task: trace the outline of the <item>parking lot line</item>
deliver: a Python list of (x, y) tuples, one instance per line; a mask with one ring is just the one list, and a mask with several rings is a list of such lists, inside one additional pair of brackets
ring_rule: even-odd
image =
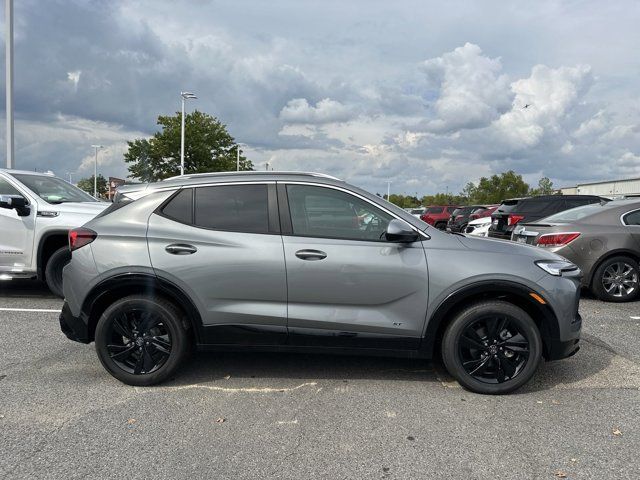
[(51, 313), (60, 313), (62, 309), (38, 309), (16, 308), (4, 308), (0, 307), (0, 311), (15, 312), (30, 312)]

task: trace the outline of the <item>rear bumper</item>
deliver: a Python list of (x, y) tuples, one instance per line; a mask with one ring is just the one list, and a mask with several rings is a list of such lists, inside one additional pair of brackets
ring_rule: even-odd
[(73, 316), (67, 303), (65, 302), (63, 306), (62, 311), (59, 317), (60, 326), (63, 333), (71, 340), (78, 342), (87, 344), (91, 342), (92, 340), (89, 335), (88, 326), (88, 322), (82, 316), (78, 317)]
[(507, 240), (511, 240), (511, 237), (512, 231), (509, 231), (501, 232), (489, 229), (488, 237), (495, 238)]

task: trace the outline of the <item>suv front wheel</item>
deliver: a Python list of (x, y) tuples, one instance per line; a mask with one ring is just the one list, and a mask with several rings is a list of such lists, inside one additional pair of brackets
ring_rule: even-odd
[(118, 300), (105, 310), (96, 327), (95, 336), (96, 351), (102, 364), (112, 376), (127, 384), (137, 386), (147, 386), (162, 382), (174, 374), (185, 358), (188, 351), (189, 341), (188, 333), (182, 323), (183, 313), (173, 304), (163, 299), (136, 295)]
[(528, 381), (538, 368), (542, 354), (542, 342), (538, 328), (530, 316), (523, 309), (504, 301), (486, 301), (471, 306), (458, 313), (446, 329), (442, 343), (442, 357), (447, 370), (462, 386), (476, 393), (491, 394), (505, 394), (517, 389)]

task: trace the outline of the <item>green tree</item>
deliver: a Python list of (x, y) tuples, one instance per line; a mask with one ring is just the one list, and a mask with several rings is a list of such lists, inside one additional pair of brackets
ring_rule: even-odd
[[(90, 176), (92, 177), (84, 178), (78, 181), (77, 186), (84, 191), (93, 196), (94, 190), (94, 175)], [(108, 181), (102, 174), (98, 174), (97, 179), (97, 187), (98, 197), (103, 197), (107, 195), (108, 189)]]
[(538, 188), (530, 190), (530, 195), (550, 195), (555, 193), (555, 190), (553, 186), (553, 182), (547, 177), (542, 177), (538, 183)]
[[(185, 173), (198, 173), (236, 170), (236, 157), (239, 146), (228, 132), (226, 127), (217, 118), (196, 110), (185, 116)], [(180, 174), (181, 116), (180, 111), (173, 116), (159, 116), (157, 122), (162, 128), (149, 139), (137, 139), (128, 142), (128, 150), (124, 156), (125, 162), (129, 163), (129, 176), (145, 182), (162, 180)], [(240, 170), (253, 170), (253, 164), (243, 154), (240, 148)]]
[(523, 179), (521, 175), (517, 174), (514, 171), (510, 170), (490, 177), (482, 177), (475, 188), (471, 190), (473, 193), (472, 197), (469, 199), (470, 203), (491, 204), (495, 204), (500, 202), (505, 199), (510, 198), (526, 196), (529, 194), (530, 187)]

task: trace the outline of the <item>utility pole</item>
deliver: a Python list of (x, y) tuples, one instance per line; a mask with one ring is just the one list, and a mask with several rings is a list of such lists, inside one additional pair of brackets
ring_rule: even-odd
[(240, 146), (241, 145), (237, 144), (237, 171), (241, 170), (240, 169)]
[(14, 122), (13, 89), (13, 0), (5, 0), (5, 39), (6, 73), (6, 164), (8, 169), (12, 169), (15, 165), (14, 158)]
[(184, 160), (185, 138), (185, 103), (186, 99), (197, 99), (196, 95), (190, 92), (181, 92), (181, 104), (182, 108), (181, 121), (181, 152), (180, 156), (181, 160), (180, 171), (180, 176), (184, 175)]
[(94, 174), (94, 198), (98, 199), (97, 192), (97, 176), (98, 154), (98, 150), (104, 147), (100, 145), (91, 145), (93, 146), (91, 147), (95, 149), (95, 153)]

